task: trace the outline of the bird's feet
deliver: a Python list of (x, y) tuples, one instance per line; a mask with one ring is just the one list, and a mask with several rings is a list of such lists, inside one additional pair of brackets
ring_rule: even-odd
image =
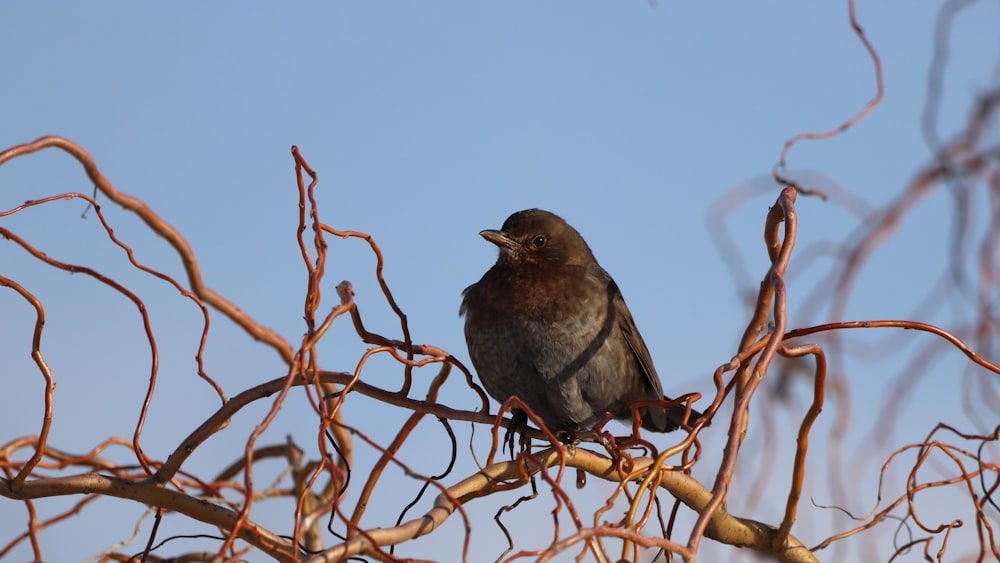
[(520, 409), (512, 409), (512, 416), (507, 428), (504, 438), (501, 452), (509, 449), (512, 461), (516, 456), (515, 449), (515, 435), (519, 433), (520, 437), (518, 443), (521, 452), (527, 451), (530, 447), (530, 438), (527, 437), (528, 419), (526, 413)]

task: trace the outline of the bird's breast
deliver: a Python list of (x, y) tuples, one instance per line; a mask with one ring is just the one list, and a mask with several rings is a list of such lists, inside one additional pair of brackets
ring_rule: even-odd
[(564, 366), (580, 356), (583, 351), (601, 345), (608, 336), (615, 316), (611, 297), (604, 287), (584, 275), (553, 276), (508, 276), (491, 280), (484, 278), (467, 297), (465, 308), (467, 319), (467, 339), (472, 348), (510, 350), (522, 358), (547, 358), (549, 368)]
[(499, 279), (497, 283), (480, 283), (476, 304), (470, 304), (470, 310), (479, 310), (494, 318), (524, 319), (529, 325), (550, 323), (565, 319), (587, 315), (593, 306), (591, 296), (593, 292), (585, 277), (568, 275), (553, 276), (510, 275)]

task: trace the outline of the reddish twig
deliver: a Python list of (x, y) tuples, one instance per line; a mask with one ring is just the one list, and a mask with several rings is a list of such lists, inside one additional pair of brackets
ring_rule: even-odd
[(69, 154), (81, 164), (90, 179), (100, 191), (112, 201), (134, 213), (147, 224), (150, 228), (174, 247), (187, 271), (192, 292), (205, 302), (223, 313), (257, 340), (261, 341), (274, 348), (287, 363), (295, 356), (291, 346), (276, 333), (258, 324), (237, 307), (204, 284), (198, 263), (190, 246), (175, 228), (158, 216), (141, 200), (119, 191), (102, 174), (90, 154), (76, 143), (62, 137), (46, 136), (35, 141), (10, 148), (0, 153), (0, 165), (15, 158), (50, 148), (57, 148)]
[[(828, 131), (816, 133), (810, 132), (798, 134), (785, 142), (780, 155), (778, 164), (775, 168), (773, 174), (776, 182), (782, 185), (794, 186), (799, 189), (794, 181), (784, 178), (780, 172), (786, 167), (787, 154), (794, 145), (803, 139), (816, 140), (826, 139), (837, 135), (847, 130), (862, 120), (872, 110), (879, 105), (884, 95), (884, 87), (882, 66), (880, 58), (867, 36), (864, 32), (857, 17), (855, 0), (848, 0), (848, 8), (850, 25), (870, 56), (874, 67), (876, 84), (876, 94), (857, 114), (837, 127)], [(825, 200), (825, 195), (821, 195)]]

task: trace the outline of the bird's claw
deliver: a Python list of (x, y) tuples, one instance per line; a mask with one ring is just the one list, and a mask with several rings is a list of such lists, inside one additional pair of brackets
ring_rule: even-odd
[(515, 434), (521, 434), (518, 443), (521, 452), (526, 451), (530, 448), (530, 440), (527, 436), (527, 416), (525, 412), (519, 409), (513, 409), (511, 419), (507, 427), (503, 442), (502, 452), (509, 449), (512, 460), (516, 457), (515, 450)]

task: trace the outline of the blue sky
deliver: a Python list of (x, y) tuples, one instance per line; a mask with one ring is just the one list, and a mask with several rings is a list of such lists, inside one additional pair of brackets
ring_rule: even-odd
[[(710, 373), (732, 356), (748, 315), (741, 291), (756, 284), (768, 266), (760, 232), (779, 189), (767, 178), (785, 141), (799, 132), (832, 129), (856, 113), (876, 92), (871, 61), (849, 26), (845, 2), (692, 3), (588, 2), (534, 3), (316, 3), (297, 7), (223, 2), (184, 6), (122, 3), (102, 6), (68, 4), (57, 10), (24, 1), (0, 4), (0, 51), (5, 52), (0, 101), (0, 149), (55, 133), (84, 145), (117, 188), (142, 199), (186, 237), (201, 262), (206, 283), (293, 342), (300, 338), (304, 270), (294, 242), (297, 213), (291, 145), (295, 144), (320, 175), (320, 214), (332, 227), (370, 232), (386, 254), (385, 277), (407, 315), (415, 341), (437, 345), (467, 360), (458, 308), (461, 291), (492, 265), (496, 250), (476, 235), (520, 209), (538, 206), (561, 214), (585, 236), (603, 266), (616, 278), (652, 352), (668, 394), (711, 391)], [(41, 296), (49, 314), (43, 350), (58, 379), (52, 445), (69, 450), (87, 450), (108, 435), (130, 435), (149, 371), (149, 355), (134, 306), (91, 280), (43, 268), (9, 242), (0, 246), (2, 271)], [(921, 132), (937, 5), (898, 2), (860, 2), (859, 18), (885, 64), (886, 99), (866, 120), (836, 139), (800, 143), (789, 155), (789, 172), (818, 188), (841, 186), (877, 206), (891, 200), (931, 157)], [(135, 289), (148, 303), (161, 348), (160, 382), (144, 441), (147, 454), (162, 459), (217, 402), (194, 373), (199, 313), (163, 284), (132, 271), (77, 201), (65, 201), (0, 219), (2, 224), (58, 259), (94, 266)], [(860, 276), (846, 316), (854, 320), (908, 316), (945, 266), (949, 229), (942, 216), (952, 200), (939, 190), (918, 207)], [(944, 139), (961, 129), (974, 97), (995, 85), (1000, 14), (995, 4), (978, 3), (960, 14), (953, 29), (938, 126)], [(1, 442), (38, 431), (42, 381), (28, 362), (30, 310), (9, 291), (0, 293), (0, 349), (8, 390), (0, 398)], [(280, 359), (215, 314), (206, 359), (209, 372), (231, 394), (284, 373)], [(333, 306), (335, 283), (350, 279), (369, 330), (398, 338), (398, 326), (374, 283), (374, 259), (361, 241), (331, 239), (324, 306)], [(56, 193), (92, 190), (77, 164), (50, 150), (0, 166), (0, 209)], [(955, 353), (928, 376), (889, 441), (897, 446), (924, 436), (935, 420), (963, 420), (959, 379), (967, 366)], [(52, 560), (80, 560), (129, 534), (140, 511), (124, 502), (106, 501), (88, 509), (91, 523), (68, 525), (44, 553)], [(817, 241), (842, 241), (860, 222), (835, 201), (799, 198), (800, 250)], [(761, 192), (732, 211), (726, 223), (749, 273), (737, 286), (712, 240), (707, 212), (721, 197), (743, 185)], [(183, 278), (173, 250), (117, 206), (104, 205), (117, 234), (137, 250), (140, 261)], [(850, 366), (855, 412), (877, 412), (904, 359), (891, 364)], [(324, 368), (350, 371), (363, 349), (346, 321), (334, 326), (322, 352)], [(288, 401), (269, 438), (293, 434), (303, 447), (313, 447), (315, 420), (300, 394)], [(232, 429), (191, 460), (192, 468), (210, 474), (242, 449), (243, 435)], [(800, 270), (789, 300), (799, 304), (830, 268), (829, 262)], [(381, 357), (365, 369), (372, 382), (396, 387), (400, 370)], [(475, 400), (456, 377), (441, 399), (452, 407), (474, 408)], [(777, 496), (773, 506), (740, 507), (742, 515), (773, 522), (784, 500)], [(0, 520), (24, 522), (23, 506), (0, 500)], [(389, 526), (399, 510), (389, 502), (370, 525)], [(725, 436), (720, 423), (705, 440), (716, 457)], [(94, 533), (104, 518), (123, 518), (111, 536)], [(384, 413), (371, 432), (390, 432), (398, 414)], [(285, 532), (287, 523), (277, 511), (255, 516)], [(431, 447), (444, 436), (431, 426), (415, 447)], [(488, 554), (500, 543), (487, 522), (482, 533)], [(262, 409), (234, 420), (235, 430), (257, 422)], [(904, 345), (920, 349), (932, 340), (908, 333)], [(806, 402), (780, 414), (792, 426)], [(958, 306), (930, 320), (947, 327)], [(857, 420), (859, 436), (871, 431), (867, 415)], [(802, 323), (826, 322), (823, 309)], [(824, 524), (804, 532), (823, 538)], [(854, 336), (876, 343), (884, 334)]]

